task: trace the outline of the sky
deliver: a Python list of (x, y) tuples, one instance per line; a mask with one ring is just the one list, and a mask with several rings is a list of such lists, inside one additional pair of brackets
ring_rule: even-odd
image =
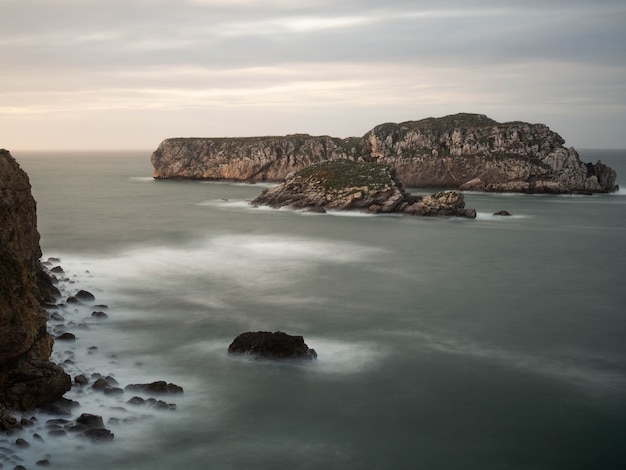
[(626, 148), (626, 0), (435, 0), (0, 0), (0, 147), (12, 150), (155, 149), (163, 139), (173, 137), (230, 137), (305, 133), (338, 137), (361, 136), (377, 124), (413, 120), (465, 112), (485, 114), (499, 122), (518, 120), (545, 124), (576, 148)]

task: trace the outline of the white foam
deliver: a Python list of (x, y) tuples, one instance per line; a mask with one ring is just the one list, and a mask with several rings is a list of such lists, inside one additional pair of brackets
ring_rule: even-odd
[[(342, 341), (331, 338), (308, 336), (304, 339), (309, 347), (316, 350), (318, 356), (316, 360), (308, 361), (254, 361), (255, 366), (302, 368), (313, 374), (322, 374), (343, 375), (358, 374), (379, 366), (388, 354), (387, 350), (372, 342), (358, 341)], [(193, 360), (205, 360), (209, 357), (213, 360), (252, 362), (250, 358), (243, 356), (232, 356), (227, 353), (228, 346), (232, 340), (228, 341), (222, 340), (208, 340), (180, 347), (180, 352)]]

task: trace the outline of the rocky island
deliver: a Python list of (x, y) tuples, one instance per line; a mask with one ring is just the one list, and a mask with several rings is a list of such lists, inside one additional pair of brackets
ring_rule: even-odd
[(426, 216), (458, 216), (476, 218), (475, 209), (466, 209), (463, 196), (459, 191), (441, 191), (424, 198), (407, 193), (395, 176), (395, 170), (382, 164), (366, 162), (356, 162), (345, 159), (338, 159), (318, 163), (289, 174), (283, 183), (275, 187), (264, 190), (251, 204), (256, 206), (265, 205), (275, 208), (303, 209), (318, 212), (329, 210), (361, 210), (373, 213), (397, 213)]
[(393, 168), (398, 179), (405, 187), (435, 188), (503, 192), (548, 193), (600, 193), (616, 191), (616, 172), (599, 161), (595, 164), (582, 162), (576, 150), (564, 146), (565, 141), (545, 125), (520, 122), (499, 123), (481, 114), (462, 113), (444, 117), (378, 125), (361, 137), (339, 138), (298, 134), (279, 137), (217, 138), (174, 138), (164, 140), (152, 155), (153, 175), (154, 179), (196, 179), (256, 182), (261, 181), (282, 182), (289, 174), (323, 161), (343, 159), (361, 162), (379, 163)]

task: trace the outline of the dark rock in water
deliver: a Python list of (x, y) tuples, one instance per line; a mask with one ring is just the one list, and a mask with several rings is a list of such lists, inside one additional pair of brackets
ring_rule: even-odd
[(104, 427), (103, 418), (100, 416), (87, 413), (83, 413), (76, 421), (77, 425), (80, 425), (89, 428), (100, 428)]
[(95, 318), (104, 319), (108, 318), (108, 316), (105, 312), (99, 311), (93, 311), (91, 315), (91, 316)]
[(95, 300), (95, 296), (91, 293), (87, 291), (83, 290), (80, 290), (73, 296), (77, 299), (82, 302), (91, 302)]
[(50, 466), (50, 461), (47, 459), (43, 459), (36, 462), (36, 464), (37, 466), (48, 467)]
[(306, 345), (302, 336), (293, 336), (280, 331), (274, 332), (269, 332), (260, 331), (256, 332), (248, 332), (238, 335), (228, 348), (228, 352), (232, 354), (248, 355), (256, 359), (302, 359), (311, 360), (317, 358), (317, 353)]
[(50, 320), (57, 321), (61, 322), (65, 320), (64, 317), (57, 312), (55, 312), (50, 315)]
[(60, 266), (56, 266), (49, 270), (53, 273), (60, 274), (64, 274), (64, 271), (62, 267)]
[(500, 210), (496, 212), (492, 215), (499, 216), (511, 216), (511, 215), (508, 211), (504, 210)]
[(131, 405), (138, 406), (142, 406), (147, 405), (158, 409), (165, 410), (176, 410), (176, 404), (167, 403), (161, 400), (157, 400), (153, 398), (146, 399), (136, 396), (128, 400), (127, 403)]
[(109, 377), (103, 378), (101, 377), (96, 380), (92, 386), (93, 389), (100, 391), (107, 395), (123, 394), (123, 391), (121, 388), (115, 386), (119, 384), (113, 379)]
[(79, 374), (81, 375), (77, 375), (74, 379), (74, 383), (79, 386), (83, 386), (88, 384), (89, 382), (88, 378), (83, 374)]
[(84, 436), (91, 440), (91, 441), (96, 442), (110, 441), (114, 439), (114, 434), (110, 430), (103, 428), (98, 429), (89, 429), (84, 432)]
[(114, 435), (108, 429), (104, 428), (103, 418), (101, 416), (88, 413), (83, 413), (74, 421), (70, 421), (63, 419), (56, 419), (50, 420), (45, 424), (48, 429), (48, 435), (55, 436), (63, 436), (70, 432), (80, 436), (85, 437), (93, 441), (108, 441), (113, 439)]
[(71, 414), (72, 409), (80, 406), (78, 402), (73, 400), (62, 397), (55, 401), (41, 406), (40, 409), (41, 411), (51, 415), (62, 416), (66, 416)]
[(72, 341), (76, 340), (76, 336), (72, 333), (66, 332), (62, 334), (57, 336), (55, 339), (61, 341)]
[(146, 384), (131, 384), (127, 385), (124, 389), (125, 391), (140, 392), (158, 394), (174, 394), (183, 393), (183, 388), (177, 385), (172, 383), (168, 383), (164, 381), (157, 381), (152, 383)]
[(25, 440), (22, 438), (18, 438), (15, 443), (18, 447), (20, 447), (25, 448), (30, 447), (30, 443), (29, 443)]

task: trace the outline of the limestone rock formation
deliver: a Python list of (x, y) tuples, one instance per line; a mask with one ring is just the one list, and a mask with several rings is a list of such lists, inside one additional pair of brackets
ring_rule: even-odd
[(152, 155), (153, 175), (156, 179), (179, 178), (236, 180), (241, 181), (282, 181), (288, 174), (324, 160), (341, 159), (382, 163), (395, 169), (398, 179), (407, 187), (431, 187), (468, 190), (540, 193), (610, 192), (615, 190), (616, 172), (602, 163), (583, 163), (574, 149), (563, 147), (564, 139), (544, 125), (519, 122), (499, 123), (483, 115), (463, 113), (444, 117), (378, 125), (360, 138), (339, 139), (326, 136), (315, 137), (304, 134), (279, 137), (235, 138), (177, 138), (164, 140)]
[(47, 277), (39, 261), (41, 254), (36, 216), (36, 203), (32, 195), (28, 177), (8, 151), (1, 149), (0, 154), (0, 404), (15, 409), (29, 409), (61, 397), (71, 386), (70, 379), (59, 366), (49, 362), (53, 341), (46, 329), (46, 317), (42, 304), (50, 291), (44, 292)]
[(306, 209), (321, 212), (328, 210), (362, 210), (374, 213), (400, 213), (429, 216), (443, 215), (476, 218), (476, 212), (472, 209), (465, 209), (463, 195), (456, 191), (445, 191), (423, 198), (406, 193), (402, 185), (396, 178), (392, 168), (377, 163), (355, 162), (345, 159), (337, 159), (312, 165), (296, 172), (289, 174), (282, 184), (265, 190), (250, 203), (254, 205), (266, 205), (276, 208), (286, 207), (296, 209)]
[(272, 360), (291, 359), (301, 359), (312, 360), (317, 358), (317, 353), (306, 345), (302, 336), (293, 336), (280, 331), (274, 332), (259, 331), (257, 332), (249, 332), (243, 333), (236, 337), (230, 345), (228, 349), (229, 353), (249, 356), (254, 359), (268, 359)]

